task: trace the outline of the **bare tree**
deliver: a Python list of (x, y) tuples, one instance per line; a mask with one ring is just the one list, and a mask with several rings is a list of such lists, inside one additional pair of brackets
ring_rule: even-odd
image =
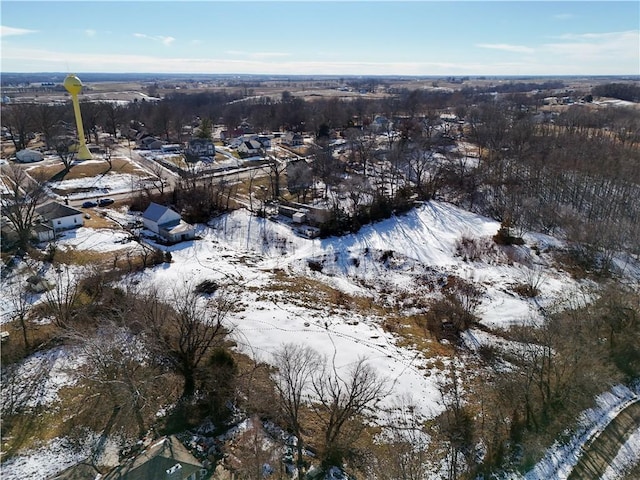
[(102, 106), (102, 110), (104, 113), (105, 131), (109, 132), (113, 136), (114, 140), (117, 136), (118, 130), (123, 120), (124, 116), (124, 111), (123, 107), (113, 103), (109, 102), (105, 102)]
[[(281, 178), (285, 172), (286, 166), (286, 162), (281, 162), (277, 157), (273, 156), (268, 156), (269, 160), (269, 174), (272, 197), (274, 199), (278, 199), (280, 196), (280, 188)], [(263, 150), (262, 157), (267, 156)]]
[(54, 319), (54, 323), (59, 327), (64, 329), (70, 328), (78, 313), (78, 304), (81, 292), (79, 282), (75, 276), (70, 272), (68, 267), (59, 267), (56, 271), (55, 282), (54, 286), (45, 292), (45, 303), (48, 312)]
[(75, 158), (76, 153), (73, 148), (70, 147), (68, 139), (64, 137), (58, 138), (55, 142), (55, 148), (56, 152), (64, 167), (64, 174), (68, 173), (71, 168), (73, 162)]
[(458, 480), (462, 465), (469, 467), (469, 461), (471, 457), (474, 433), (473, 419), (462, 397), (461, 379), (458, 373), (458, 366), (452, 362), (445, 378), (441, 379), (438, 385), (442, 402), (445, 406), (445, 411), (439, 418), (439, 433), (445, 443), (448, 480)]
[(373, 368), (366, 363), (365, 359), (360, 358), (346, 376), (341, 376), (337, 371), (334, 365), (326, 365), (313, 378), (312, 383), (316, 402), (312, 407), (316, 417), (320, 424), (323, 432), (322, 457), (323, 468), (327, 468), (333, 465), (341, 465), (350, 448), (360, 435), (362, 431), (362, 425), (358, 422), (359, 418), (373, 403), (386, 395), (386, 388), (385, 381), (378, 376)]
[(113, 153), (114, 149), (115, 139), (110, 137), (106, 137), (101, 143), (102, 148), (104, 149), (104, 153), (103, 158), (107, 163), (110, 171), (113, 167)]
[(33, 131), (33, 114), (34, 106), (30, 104), (17, 103), (3, 108), (3, 114), (2, 125), (6, 127), (11, 135), (11, 139), (14, 144), (16, 152), (27, 148), (30, 139), (30, 135)]
[(60, 107), (54, 107), (47, 104), (38, 104), (34, 112), (34, 116), (35, 124), (44, 138), (46, 149), (50, 150), (52, 146), (52, 140), (56, 135), (59, 130), (59, 123), (61, 112), (57, 109)]
[(216, 346), (220, 346), (228, 333), (228, 329), (223, 326), (223, 322), (233, 309), (233, 300), (227, 293), (218, 290), (214, 296), (203, 298), (187, 283), (181, 285), (176, 285), (170, 295), (170, 306), (164, 302), (162, 294), (157, 290), (153, 290), (144, 297), (143, 313), (148, 323), (151, 334), (156, 341), (156, 348), (159, 354), (166, 356), (173, 366), (184, 378), (182, 398), (187, 399), (193, 396), (196, 391), (198, 370), (204, 360)]
[(12, 319), (19, 324), (22, 334), (25, 349), (28, 353), (30, 346), (28, 337), (29, 323), (28, 316), (31, 309), (32, 302), (30, 300), (31, 295), (19, 282), (15, 282), (6, 288), (6, 290), (11, 300), (12, 310)]
[(274, 354), (276, 370), (274, 376), (275, 384), (279, 397), (281, 410), (289, 429), (296, 437), (297, 461), (298, 478), (304, 478), (305, 472), (305, 465), (303, 457), (304, 442), (301, 412), (306, 401), (305, 396), (311, 386), (312, 375), (319, 364), (321, 359), (319, 353), (308, 346), (297, 345), (289, 343), (284, 345)]
[(416, 407), (414, 401), (409, 397), (401, 397), (397, 403), (387, 414), (384, 431), (382, 435), (381, 442), (374, 447), (374, 455), (375, 461), (372, 467), (371, 476), (379, 480), (424, 480), (432, 470), (429, 464), (429, 446), (430, 438), (416, 413)]
[(158, 401), (167, 401), (167, 397), (157, 395), (157, 391), (163, 388), (163, 375), (160, 369), (156, 368), (153, 357), (140, 336), (136, 336), (129, 330), (111, 321), (104, 321), (94, 334), (75, 330), (69, 332), (67, 337), (79, 346), (86, 361), (80, 370), (81, 375), (90, 387), (86, 394), (90, 396), (98, 396), (111, 402), (114, 411), (120, 414), (121, 422), (127, 422), (132, 416), (135, 421), (137, 435), (141, 437), (146, 433), (150, 420), (160, 406)]
[(18, 245), (23, 248), (27, 246), (31, 238), (33, 223), (36, 216), (36, 208), (41, 201), (45, 198), (46, 194), (42, 184), (32, 178), (20, 167), (14, 165), (10, 165), (5, 168), (7, 182), (5, 182), (9, 195), (3, 195), (0, 200), (0, 204), (2, 208), (2, 213), (13, 227), (18, 237)]

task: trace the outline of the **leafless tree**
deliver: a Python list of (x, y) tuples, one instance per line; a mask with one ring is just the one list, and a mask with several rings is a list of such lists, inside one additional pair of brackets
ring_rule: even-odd
[(275, 384), (278, 393), (283, 416), (292, 434), (296, 436), (297, 462), (298, 478), (304, 478), (305, 472), (305, 465), (303, 457), (304, 442), (301, 412), (304, 405), (308, 400), (307, 396), (311, 387), (311, 381), (314, 372), (321, 360), (319, 353), (310, 347), (290, 343), (284, 345), (274, 354), (276, 371), (274, 374)]
[(193, 287), (188, 282), (181, 285), (175, 285), (170, 295), (168, 305), (164, 300), (164, 295), (158, 290), (153, 290), (144, 295), (144, 307), (142, 313), (145, 317), (151, 334), (156, 341), (155, 347), (159, 354), (166, 356), (173, 366), (184, 378), (183, 399), (191, 398), (196, 393), (198, 369), (214, 348), (221, 345), (229, 330), (223, 326), (223, 322), (233, 309), (233, 300), (230, 295), (220, 289), (212, 296), (204, 298), (196, 293)]
[(6, 288), (5, 292), (9, 295), (12, 307), (12, 319), (19, 324), (22, 334), (25, 349), (28, 353), (30, 346), (28, 337), (29, 323), (28, 316), (31, 309), (32, 303), (30, 300), (31, 295), (24, 286), (18, 282), (14, 282)]
[(31, 238), (33, 223), (36, 216), (36, 208), (41, 201), (45, 198), (46, 193), (41, 183), (35, 180), (28, 175), (25, 170), (15, 165), (10, 165), (2, 168), (6, 175), (6, 185), (9, 195), (3, 195), (0, 200), (0, 204), (2, 208), (2, 214), (6, 217), (17, 233), (19, 246), (23, 248), (27, 246)]
[(44, 138), (46, 149), (49, 150), (52, 148), (52, 141), (57, 135), (60, 129), (59, 125), (60, 117), (60, 112), (57, 107), (45, 104), (38, 104), (34, 111), (34, 118), (35, 124)]
[(274, 199), (280, 198), (280, 191), (281, 177), (283, 176), (286, 169), (286, 162), (281, 162), (277, 157), (273, 156), (268, 156), (269, 160), (269, 174), (272, 197)]
[(136, 435), (141, 438), (148, 429), (150, 420), (160, 406), (160, 402), (168, 400), (164, 395), (159, 396), (157, 391), (165, 389), (164, 394), (169, 393), (163, 385), (163, 375), (161, 369), (156, 368), (153, 356), (145, 344), (143, 336), (135, 336), (130, 330), (111, 321), (103, 320), (97, 332), (90, 332), (73, 330), (68, 332), (67, 338), (79, 347), (86, 361), (80, 369), (81, 376), (90, 388), (87, 392), (88, 396), (98, 396), (103, 400), (109, 401), (120, 415), (121, 422), (133, 417), (137, 428)]
[(80, 283), (67, 266), (57, 268), (53, 287), (45, 292), (45, 304), (48, 312), (53, 318), (56, 325), (60, 328), (64, 329), (71, 328), (78, 313), (78, 305), (80, 298)]
[(346, 375), (339, 374), (334, 365), (325, 364), (323, 368), (313, 378), (312, 383), (315, 399), (312, 408), (323, 432), (322, 456), (323, 467), (328, 467), (332, 465), (341, 465), (350, 448), (360, 435), (362, 431), (362, 426), (358, 421), (360, 416), (378, 400), (387, 395), (386, 382), (377, 375), (374, 369), (362, 358), (357, 360), (350, 372)]
[(55, 140), (55, 149), (58, 156), (64, 167), (64, 174), (68, 173), (71, 168), (72, 164), (75, 159), (76, 152), (71, 146), (68, 138), (64, 137), (60, 137)]
[(113, 167), (113, 153), (114, 149), (115, 139), (110, 137), (106, 137), (101, 143), (101, 145), (104, 151), (103, 158), (107, 162), (108, 166), (110, 171)]
[(2, 125), (6, 127), (11, 135), (11, 139), (15, 147), (16, 152), (27, 148), (30, 139), (30, 135), (33, 131), (33, 117), (34, 105), (23, 103), (18, 103), (3, 108), (3, 114)]
[(381, 480), (422, 480), (428, 477), (429, 472), (433, 471), (429, 461), (429, 445), (430, 439), (416, 411), (416, 405), (410, 397), (401, 397), (396, 405), (388, 411), (383, 433), (379, 442), (374, 448), (374, 463), (370, 466), (372, 470), (371, 477)]
[(444, 413), (439, 418), (439, 433), (444, 441), (446, 453), (448, 480), (457, 480), (464, 465), (469, 469), (472, 456), (472, 449), (474, 434), (474, 426), (471, 414), (462, 397), (462, 379), (458, 372), (458, 366), (452, 361), (445, 377), (440, 380), (438, 387), (442, 401), (446, 408)]
[(105, 131), (110, 133), (114, 139), (117, 137), (117, 133), (120, 126), (123, 121), (124, 115), (124, 111), (123, 107), (110, 102), (106, 102), (102, 105), (102, 109), (104, 113)]

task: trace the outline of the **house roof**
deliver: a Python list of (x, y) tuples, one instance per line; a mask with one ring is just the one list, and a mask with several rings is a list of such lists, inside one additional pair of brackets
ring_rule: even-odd
[(83, 462), (79, 463), (68, 468), (62, 472), (54, 476), (48, 478), (48, 480), (94, 480), (100, 478), (99, 471), (90, 464), (88, 459)]
[(195, 230), (194, 226), (181, 220), (177, 223), (173, 222), (172, 223), (160, 226), (165, 229), (168, 234), (172, 235), (176, 235), (178, 234), (194, 232)]
[(201, 470), (203, 466), (186, 448), (175, 436), (164, 438), (147, 448), (142, 452), (105, 476), (103, 480), (146, 480), (151, 479), (182, 480), (187, 478), (192, 474)]
[(168, 207), (157, 204), (152, 202), (143, 213), (143, 218), (151, 221), (156, 222), (168, 211), (173, 211), (174, 213), (178, 213)]
[(77, 215), (82, 215), (81, 211), (71, 207), (55, 202), (52, 202), (36, 208), (36, 212), (45, 218), (45, 219), (50, 220)]

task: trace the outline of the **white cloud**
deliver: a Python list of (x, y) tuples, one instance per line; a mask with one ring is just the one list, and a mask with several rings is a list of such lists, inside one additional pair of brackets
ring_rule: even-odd
[(162, 43), (167, 46), (171, 45), (175, 40), (175, 38), (170, 36), (162, 37), (163, 36), (159, 37), (159, 38)]
[(256, 52), (249, 55), (254, 58), (272, 58), (287, 57), (291, 55), (288, 53), (274, 52)]
[(640, 71), (640, 31), (634, 31), (599, 33), (569, 34), (562, 35), (557, 42), (545, 44), (544, 47), (549, 53), (566, 57), (575, 61), (579, 61), (595, 63), (601, 61), (610, 61), (615, 58), (619, 61), (628, 60), (634, 67), (630, 73)]
[(565, 13), (563, 14), (556, 14), (551, 17), (555, 20), (566, 20), (573, 19), (575, 16), (572, 14)]
[(38, 31), (33, 30), (18, 28), (10, 27), (2, 25), (0, 27), (0, 37), (13, 36), (20, 35), (24, 35), (32, 33), (36, 33)]
[(168, 36), (160, 36), (162, 35), (154, 36), (141, 33), (133, 33), (133, 36), (137, 38), (149, 39), (150, 40), (159, 42), (167, 46), (171, 45), (176, 39), (174, 37)]
[(535, 50), (532, 48), (520, 45), (502, 44), (476, 44), (476, 46), (481, 48), (492, 49), (510, 52), (517, 53), (525, 53), (529, 54), (534, 53)]
[(89, 37), (93, 37), (97, 34), (96, 30), (91, 29), (87, 29), (83, 32)]

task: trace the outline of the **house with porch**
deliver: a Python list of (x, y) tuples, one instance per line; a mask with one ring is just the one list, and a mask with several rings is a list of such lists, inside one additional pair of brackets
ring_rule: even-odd
[(143, 213), (142, 217), (142, 221), (145, 228), (156, 234), (164, 241), (168, 243), (177, 243), (183, 241), (195, 239), (195, 227), (183, 221), (180, 214), (168, 207), (157, 204), (152, 202)]

